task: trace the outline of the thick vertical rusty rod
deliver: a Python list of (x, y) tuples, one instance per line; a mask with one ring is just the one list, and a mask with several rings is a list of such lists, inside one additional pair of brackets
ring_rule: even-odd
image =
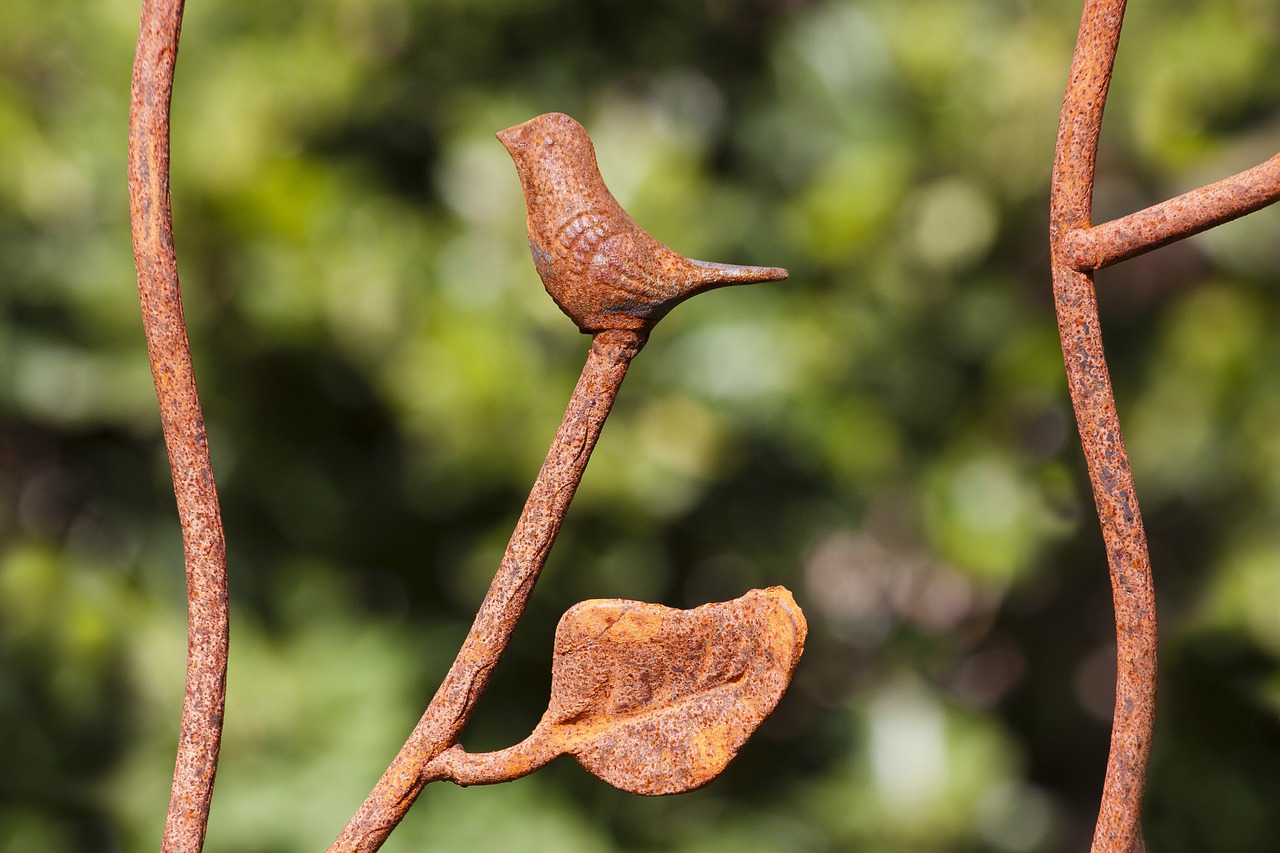
[(1098, 136), (1125, 9), (1125, 0), (1086, 0), (1061, 116), (1051, 186), (1051, 255), (1055, 304), (1071, 398), (1081, 437), (1110, 567), (1117, 635), (1117, 684), (1110, 753), (1092, 850), (1128, 853), (1140, 844), (1140, 820), (1154, 716), (1157, 666), (1157, 638), (1154, 590), (1144, 532), (1104, 354), (1092, 274), (1075, 270), (1062, 238), (1072, 229), (1089, 228)]
[(188, 642), (186, 686), (171, 798), (161, 847), (166, 851), (200, 851), (203, 845), (221, 738), (229, 631), (224, 535), (184, 321), (173, 238), (169, 194), (169, 109), (183, 9), (183, 0), (144, 0), (131, 89), (128, 172), (134, 252), (147, 346), (159, 404), (183, 536), (188, 595)]
[(611, 329), (595, 334), (586, 364), (511, 538), (498, 571), (456, 659), (425, 712), (395, 759), (330, 849), (330, 853), (378, 850), (429, 780), (428, 763), (455, 742), (506, 647), (546, 559), (630, 363), (645, 341), (644, 333)]

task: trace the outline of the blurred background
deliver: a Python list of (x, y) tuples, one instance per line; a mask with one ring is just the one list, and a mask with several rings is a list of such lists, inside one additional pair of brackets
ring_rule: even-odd
[[(520, 183), (494, 132), (551, 109), (574, 114), (594, 136), (604, 177), (623, 205), (656, 237), (694, 258), (790, 267), (790, 282), (716, 291), (677, 308), (637, 359), (518, 635), (462, 740), (472, 751), (506, 746), (526, 736), (547, 704), (552, 630), (560, 614), (581, 598), (626, 597), (688, 607), (777, 583), (790, 587), (810, 618), (809, 644), (788, 697), (718, 782), (689, 795), (651, 800), (618, 793), (565, 759), (519, 782), (488, 788), (430, 787), (385, 848), (391, 851), (1075, 851), (1087, 846), (1100, 793), (1111, 717), (1114, 639), (1106, 564), (1065, 388), (1047, 270), (1047, 189), (1057, 118), (1081, 7), (1076, 0), (593, 0), (228, 0), (189, 5), (174, 101), (173, 201), (185, 300), (229, 542), (234, 621), (225, 739), (208, 841), (211, 851), (322, 850), (347, 821), (419, 716), (467, 630), (564, 407), (589, 344), (545, 295), (527, 254)], [(166, 808), (182, 689), (185, 612), (180, 539), (137, 307), (125, 188), (127, 98), (139, 5), (131, 0), (8, 0), (0, 5), (0, 851), (154, 850)], [(1280, 830), (1280, 214), (1275, 208), (1098, 275), (1107, 348), (1150, 540), (1162, 613), (1160, 700), (1145, 824), (1152, 851), (1274, 850)], [(1102, 141), (1095, 219), (1117, 216), (1263, 161), (1280, 141), (1280, 5), (1268, 0), (1177, 0), (1130, 9)]]

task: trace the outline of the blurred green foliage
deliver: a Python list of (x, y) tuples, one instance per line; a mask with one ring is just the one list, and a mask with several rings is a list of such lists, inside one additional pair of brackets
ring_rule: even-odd
[[(722, 779), (693, 795), (647, 801), (615, 792), (563, 761), (523, 781), (487, 789), (429, 788), (387, 850), (1069, 851), (1088, 843), (1107, 750), (1114, 644), (1105, 563), (1064, 386), (1046, 265), (1047, 185), (1057, 118), (1080, 9), (1076, 0), (709, 0), (705, 3), (440, 0), (228, 0), (187, 9), (174, 105), (173, 202), (186, 305), (227, 526), (234, 606), (230, 691), (210, 850), (320, 850), (347, 820), (427, 703), (486, 588), (587, 347), (542, 291), (526, 252), (519, 182), (493, 132), (551, 109), (572, 113), (590, 129), (612, 191), (655, 236), (693, 257), (790, 267), (790, 282), (701, 295), (665, 320), (635, 365), (529, 611), (464, 740), (474, 750), (509, 745), (529, 732), (546, 703), (551, 632), (560, 613), (580, 598), (622, 596), (690, 606), (779, 582), (791, 587), (811, 618), (810, 643), (790, 695)], [(0, 851), (151, 850), (163, 821), (182, 686), (184, 614), (180, 544), (134, 294), (124, 177), (127, 94), (138, 11), (134, 0), (8, 0), (0, 6)], [(1151, 850), (1273, 850), (1280, 828), (1280, 288), (1280, 217), (1273, 209), (1098, 275), (1104, 324), (1163, 605), (1161, 702), (1146, 821)], [(1100, 152), (1097, 219), (1118, 215), (1266, 159), (1280, 138), (1280, 6), (1264, 0), (1133, 3)]]

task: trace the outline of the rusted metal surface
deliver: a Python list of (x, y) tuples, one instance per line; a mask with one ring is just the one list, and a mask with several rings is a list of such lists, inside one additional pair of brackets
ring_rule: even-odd
[(594, 335), (587, 363), (490, 588), (454, 664), (400, 752), (329, 851), (371, 851), (379, 848), (432, 777), (430, 762), (455, 743), (508, 642), (542, 568), (632, 358), (646, 342), (650, 328), (677, 303), (702, 290), (722, 285), (785, 278), (786, 270), (709, 264), (685, 260), (649, 237), (618, 206), (599, 175), (591, 143), (582, 127), (567, 117), (552, 113), (498, 134), (512, 155), (525, 192), (531, 254), (549, 292), (580, 329)]
[(1089, 227), (1097, 143), (1125, 6), (1123, 0), (1086, 1), (1061, 117), (1051, 187), (1051, 254), (1055, 303), (1069, 387), (1110, 566), (1117, 635), (1117, 683), (1110, 752), (1092, 850), (1130, 853), (1140, 837), (1140, 818), (1154, 717), (1157, 667), (1157, 633), (1154, 591), (1146, 540), (1106, 364), (1092, 276), (1074, 269), (1064, 250), (1063, 237), (1071, 229)]
[(1071, 267), (1079, 271), (1097, 270), (1136, 256), (1256, 211), (1280, 200), (1280, 154), (1250, 169), (1115, 220), (1089, 228), (1071, 228), (1062, 237), (1062, 250)]
[(802, 613), (787, 589), (753, 590), (736, 600), (683, 610), (634, 601), (597, 600), (578, 603), (563, 616), (556, 631), (550, 705), (532, 735), (520, 744), (493, 753), (469, 754), (456, 746), (441, 754), (429, 772), (462, 785), (497, 783), (527, 775), (561, 754), (571, 754), (588, 771), (619, 789), (648, 796), (678, 793), (701, 787), (719, 774), (771, 712), (787, 688), (803, 648), (807, 627)]
[(646, 331), (680, 302), (700, 292), (722, 286), (786, 279), (786, 269), (717, 264), (685, 258), (657, 241), (632, 220), (611, 194), (600, 175), (592, 142), (583, 127), (569, 116), (551, 112), (497, 134), (513, 158), (524, 190), (531, 252), (547, 291), (566, 314), (587, 334), (609, 328)]
[(1125, 10), (1125, 0), (1089, 0), (1085, 5), (1061, 116), (1051, 185), (1050, 240), (1055, 305), (1069, 386), (1110, 566), (1117, 634), (1117, 684), (1110, 753), (1092, 850), (1122, 853), (1143, 849), (1140, 820), (1153, 727), (1157, 677), (1157, 629), (1153, 582), (1146, 541), (1104, 354), (1092, 271), (1113, 264), (1262, 208), (1280, 198), (1280, 156), (1231, 177), (1097, 227), (1090, 225), (1098, 137)]
[(330, 847), (331, 851), (368, 851), (378, 849), (401, 819), (429, 779), (423, 770), (430, 761), (454, 742), (486, 686), (491, 673), (505, 649), (542, 568), (632, 358), (645, 340), (634, 331), (602, 332), (594, 337), (588, 358), (565, 415), (513, 533), (497, 573), (455, 661), (424, 714), (398, 755), (345, 829)]
[(169, 109), (183, 8), (182, 0), (144, 0), (131, 91), (128, 171), (134, 251), (144, 326), (183, 535), (188, 595), (188, 641), (186, 686), (172, 792), (162, 843), (164, 851), (197, 851), (202, 848), (219, 752), (224, 705), (228, 638), (227, 585), (223, 528), (183, 315), (169, 205)]

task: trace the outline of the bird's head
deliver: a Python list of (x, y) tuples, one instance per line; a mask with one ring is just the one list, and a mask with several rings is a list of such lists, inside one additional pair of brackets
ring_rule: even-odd
[(497, 137), (511, 154), (527, 194), (532, 189), (531, 182), (563, 185), (569, 183), (577, 185), (574, 189), (581, 189), (590, 185), (592, 177), (599, 174), (593, 145), (585, 129), (575, 119), (560, 113), (547, 113), (497, 133)]

